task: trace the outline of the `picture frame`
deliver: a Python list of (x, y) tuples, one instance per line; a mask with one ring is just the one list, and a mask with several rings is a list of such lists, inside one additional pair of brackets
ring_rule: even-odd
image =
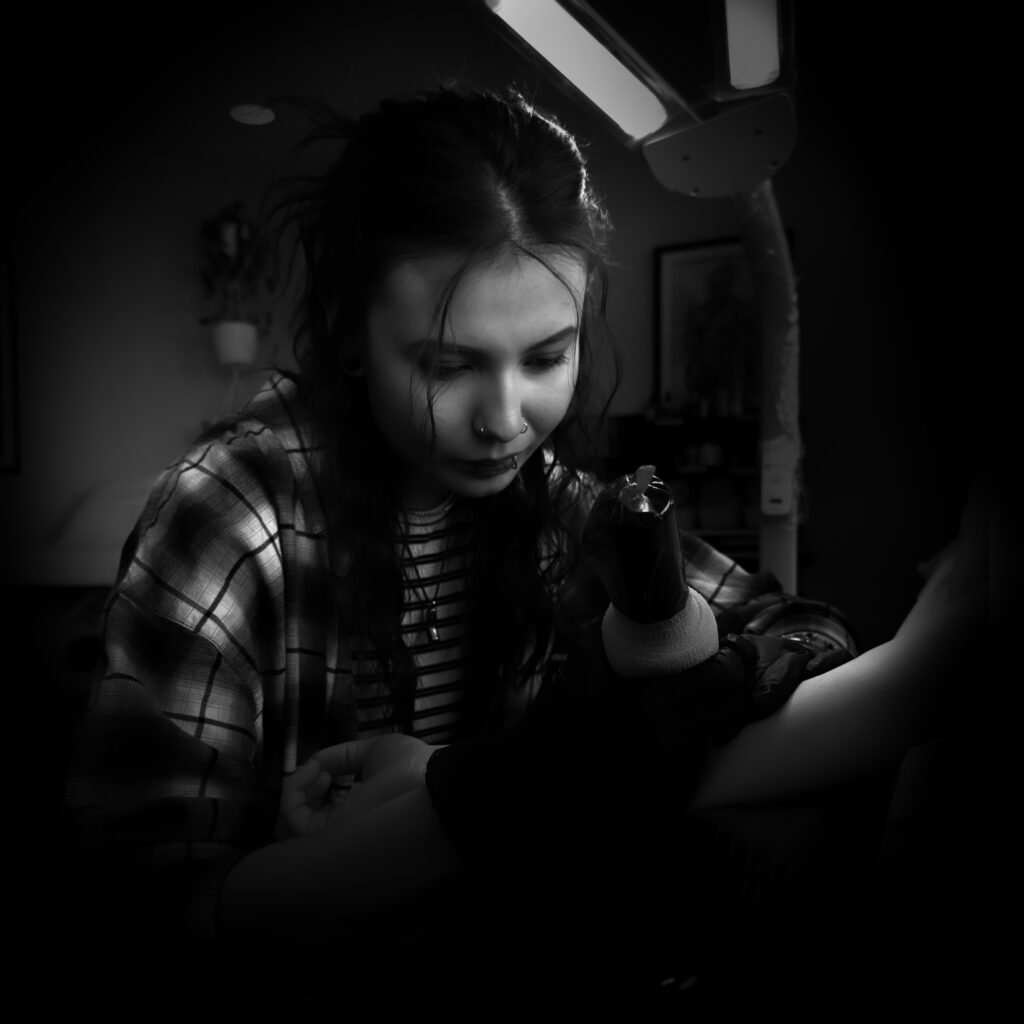
[(744, 415), (758, 402), (759, 328), (752, 275), (741, 239), (726, 238), (703, 242), (663, 246), (655, 249), (656, 314), (657, 336), (655, 378), (657, 391), (656, 408), (661, 417), (697, 412), (701, 415)]
[(16, 352), (15, 317), (13, 287), (13, 268), (7, 260), (0, 262), (0, 473), (17, 473), (19, 466), (17, 365)]

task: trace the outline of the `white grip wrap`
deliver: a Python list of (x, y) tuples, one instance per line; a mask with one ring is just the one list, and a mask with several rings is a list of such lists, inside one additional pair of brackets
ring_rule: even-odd
[(691, 587), (684, 607), (671, 619), (648, 624), (638, 623), (622, 615), (610, 604), (602, 622), (602, 637), (606, 655), (613, 670), (622, 677), (637, 677), (666, 675), (690, 668), (714, 656), (720, 648), (718, 630), (713, 612), (703, 597)]

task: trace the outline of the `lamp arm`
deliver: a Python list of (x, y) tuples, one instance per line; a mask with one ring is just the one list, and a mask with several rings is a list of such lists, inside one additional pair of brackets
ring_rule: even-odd
[(760, 324), (761, 348), (761, 371), (760, 436), (761, 488), (760, 567), (774, 573), (787, 592), (797, 593), (796, 542), (798, 515), (798, 471), (802, 448), (799, 418), (799, 317), (796, 282), (789, 245), (770, 179), (733, 196), (741, 237), (751, 271)]

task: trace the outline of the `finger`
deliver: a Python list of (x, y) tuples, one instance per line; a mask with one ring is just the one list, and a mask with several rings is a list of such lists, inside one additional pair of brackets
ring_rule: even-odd
[(787, 652), (775, 660), (757, 679), (752, 697), (754, 707), (758, 716), (765, 716), (777, 710), (786, 702), (798, 685), (803, 675), (808, 656)]
[(307, 830), (312, 813), (310, 809), (304, 805), (289, 809), (284, 815), (287, 824), (299, 833), (305, 832)]
[(329, 790), (333, 781), (331, 776), (326, 770), (321, 770), (317, 777), (306, 789), (307, 800), (311, 804), (321, 800)]
[(299, 767), (284, 780), (283, 787), (290, 789), (304, 789), (314, 782), (323, 768), (315, 755), (314, 757)]
[(847, 650), (836, 649), (823, 651), (815, 655), (808, 663), (805, 670), (805, 675), (809, 677), (826, 672), (852, 659), (852, 655)]
[(297, 807), (304, 806), (304, 801), (299, 791), (283, 790), (279, 806), (279, 813), (284, 815), (293, 813)]
[(814, 655), (805, 667), (805, 675), (809, 677), (820, 673), (831, 667), (830, 660), (830, 652), (820, 652)]
[(285, 784), (282, 787), (280, 799), (280, 807), (287, 810), (306, 806), (309, 798), (305, 789), (300, 787), (296, 787)]
[(405, 734), (395, 733), (376, 737), (367, 753), (363, 765), (363, 774), (364, 778), (384, 770), (415, 763), (421, 752), (430, 748), (423, 741)]
[(365, 739), (346, 742), (322, 749), (315, 756), (321, 767), (331, 776), (350, 774), (360, 774), (370, 748), (375, 739)]

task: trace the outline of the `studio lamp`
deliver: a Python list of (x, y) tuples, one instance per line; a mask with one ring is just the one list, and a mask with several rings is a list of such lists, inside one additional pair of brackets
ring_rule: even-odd
[(730, 197), (770, 178), (788, 158), (796, 142), (796, 121), (790, 94), (793, 84), (792, 16), (788, 0), (710, 0), (661, 6), (675, 12), (676, 21), (663, 26), (668, 57), (673, 63), (671, 75), (657, 68), (598, 12), (614, 5), (568, 0), (484, 0), (516, 41), (546, 62), (569, 89), (583, 96), (610, 120), (626, 145), (639, 147), (653, 175), (665, 188), (696, 197)]
[[(759, 552), (761, 568), (773, 571), (786, 590), (796, 592), (797, 478), (801, 447), (798, 413), (798, 323), (795, 280), (786, 236), (770, 182), (794, 149), (798, 131), (791, 96), (795, 82), (792, 0), (693, 0), (656, 6), (600, 0), (483, 0), (509, 42), (535, 60), (539, 58), (562, 86), (601, 111), (625, 145), (639, 149), (652, 175), (664, 188), (695, 199), (730, 198), (734, 205), (757, 299), (761, 330), (761, 482)], [(611, 22), (643, 19), (644, 49), (657, 51), (656, 60), (641, 54)], [(672, 20), (651, 25), (668, 14)]]

